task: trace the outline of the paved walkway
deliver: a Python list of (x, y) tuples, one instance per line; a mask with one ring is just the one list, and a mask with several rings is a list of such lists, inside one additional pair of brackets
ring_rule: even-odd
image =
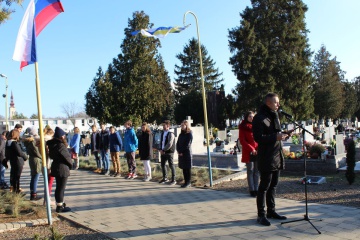
[[(139, 179), (129, 180), (100, 175), (87, 171), (73, 171), (68, 183), (65, 198), (67, 205), (72, 208), (71, 212), (61, 214), (66, 218), (104, 234), (114, 239), (155, 239), (159, 240), (172, 239), (279, 239), (327, 239), (360, 239), (360, 209), (335, 205), (309, 204), (309, 214), (311, 218), (323, 219), (323, 221), (310, 221), (323, 233), (319, 235), (309, 222), (305, 221), (283, 224), (278, 220), (271, 220), (272, 225), (268, 227), (262, 226), (256, 223), (256, 214), (255, 199), (244, 194), (195, 188), (183, 189), (179, 186), (161, 185), (156, 182), (144, 182)], [(277, 208), (278, 212), (287, 216), (290, 221), (304, 218), (305, 206), (304, 202), (282, 199), (277, 199)], [(22, 178), (24, 190), (28, 185), (29, 172), (26, 168)]]

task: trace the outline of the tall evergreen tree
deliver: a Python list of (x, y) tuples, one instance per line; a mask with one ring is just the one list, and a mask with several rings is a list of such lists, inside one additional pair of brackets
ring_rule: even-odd
[[(359, 106), (360, 100), (360, 76), (358, 76), (354, 78), (353, 83), (357, 98), (356, 104), (358, 105), (356, 106)], [(356, 110), (355, 115), (359, 120), (360, 118), (360, 107)]]
[(133, 31), (145, 28), (150, 28), (154, 25), (149, 22), (149, 16), (142, 11), (133, 13), (133, 18), (128, 20), (128, 26), (124, 31), (125, 37), (120, 47), (121, 51), (109, 66), (105, 74), (102, 79), (107, 85), (107, 93), (103, 92), (99, 93), (99, 97), (108, 109), (109, 117), (108, 122), (118, 125), (123, 124), (126, 120), (131, 119), (135, 124), (139, 124), (143, 121), (151, 122), (155, 120), (161, 120), (162, 117), (171, 115), (171, 108), (173, 99), (170, 79), (164, 65), (162, 58), (158, 52), (158, 48), (161, 47), (159, 39), (146, 38), (139, 35), (135, 36), (130, 35)]
[[(181, 97), (182, 97), (193, 91), (201, 92), (202, 87), (201, 84), (201, 77), (200, 66), (198, 41), (194, 38), (190, 39), (188, 44), (184, 46), (183, 52), (176, 55), (176, 56), (180, 61), (182, 65), (175, 65), (175, 69), (174, 71), (177, 77), (175, 79), (175, 92), (176, 100), (179, 101)], [(215, 63), (212, 58), (208, 54), (207, 49), (201, 44), (202, 61), (203, 67), (204, 81), (205, 91), (219, 90), (220, 84), (223, 80), (221, 77), (222, 73), (219, 73), (218, 68), (215, 68)]]
[(111, 94), (110, 90), (112, 85), (105, 76), (101, 67), (99, 67), (98, 71), (95, 77), (91, 86), (85, 96), (86, 103), (85, 104), (85, 110), (86, 114), (90, 116), (95, 117), (101, 122), (111, 122), (111, 118), (110, 105), (108, 99)]
[(330, 118), (334, 119), (340, 117), (344, 104), (343, 93), (344, 93), (342, 81), (344, 80), (344, 72), (340, 69), (340, 64), (335, 58), (331, 58), (331, 54), (327, 51), (325, 46), (323, 44), (315, 55), (313, 63), (313, 73), (315, 81), (314, 87), (315, 99), (314, 105), (315, 109), (315, 114), (319, 116), (319, 118)]
[(358, 109), (359, 109), (357, 94), (354, 82), (350, 82), (346, 80), (342, 82), (343, 84), (344, 92), (343, 90), (344, 107), (342, 108), (341, 117), (342, 118), (349, 119), (353, 117)]
[[(174, 71), (177, 77), (175, 79), (175, 92), (174, 90), (176, 104), (175, 107), (175, 119), (177, 122), (181, 122), (185, 116), (191, 116), (195, 123), (204, 123), (204, 117), (202, 104), (202, 93), (201, 76), (198, 41), (194, 38), (192, 38), (187, 45), (185, 45), (182, 53), (177, 54), (177, 58), (181, 61), (181, 65), (175, 65), (175, 69)], [(215, 67), (215, 63), (212, 58), (208, 54), (208, 52), (204, 45), (201, 45), (202, 60), (205, 91), (211, 91), (220, 89), (221, 85), (220, 84), (223, 80), (221, 77), (222, 73)]]
[(306, 26), (305, 21), (305, 13), (308, 7), (300, 0), (251, 0), (252, 7), (247, 7), (240, 15), (241, 17), (240, 26), (229, 30), (229, 44), (232, 55), (229, 62), (232, 65), (233, 71), (239, 81), (234, 91), (238, 96), (239, 111), (243, 112), (256, 109), (261, 103), (267, 92), (275, 92), (279, 94), (281, 102), (285, 110), (294, 114), (297, 119), (306, 119), (313, 113), (313, 100), (312, 91), (308, 90), (308, 85), (313, 81), (310, 72), (311, 63), (310, 58), (312, 54), (308, 43)]

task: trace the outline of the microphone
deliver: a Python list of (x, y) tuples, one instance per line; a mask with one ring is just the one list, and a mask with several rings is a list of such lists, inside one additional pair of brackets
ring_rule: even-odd
[(285, 112), (281, 109), (277, 110), (283, 115), (289, 118), (293, 118), (293, 116)]

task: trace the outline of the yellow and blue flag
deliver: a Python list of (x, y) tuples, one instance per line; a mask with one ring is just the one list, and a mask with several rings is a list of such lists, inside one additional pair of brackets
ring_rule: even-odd
[(176, 27), (162, 27), (147, 29), (143, 29), (132, 32), (131, 34), (134, 36), (140, 33), (144, 36), (146, 37), (163, 38), (167, 36), (167, 34), (172, 33), (178, 33), (184, 30), (191, 25), (189, 23), (189, 25), (182, 27), (174, 26)]

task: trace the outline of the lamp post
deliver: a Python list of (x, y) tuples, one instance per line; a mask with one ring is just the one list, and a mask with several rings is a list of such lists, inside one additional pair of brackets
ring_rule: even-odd
[(201, 47), (199, 30), (197, 17), (193, 12), (189, 11), (187, 11), (184, 15), (183, 19), (183, 23), (185, 27), (186, 17), (186, 15), (189, 14), (193, 15), (196, 21), (197, 34), (198, 40), (198, 51), (200, 63), (201, 81), (202, 89), (203, 109), (204, 113), (205, 131), (207, 147), (208, 162), (209, 168), (208, 166), (209, 171), (210, 187), (214, 186), (213, 185), (212, 175), (211, 160), (209, 145), (209, 140), (208, 121), (207, 114), (206, 99), (204, 81), (203, 67), (202, 58)]
[(8, 105), (7, 101), (8, 97), (7, 96), (8, 84), (8, 80), (6, 75), (2, 74), (0, 74), (0, 78), (1, 77), (5, 78), (5, 86), (6, 90), (5, 94), (3, 94), (4, 99), (5, 97), (5, 110), (6, 126), (6, 130), (8, 130), (8, 116), (7, 105)]

